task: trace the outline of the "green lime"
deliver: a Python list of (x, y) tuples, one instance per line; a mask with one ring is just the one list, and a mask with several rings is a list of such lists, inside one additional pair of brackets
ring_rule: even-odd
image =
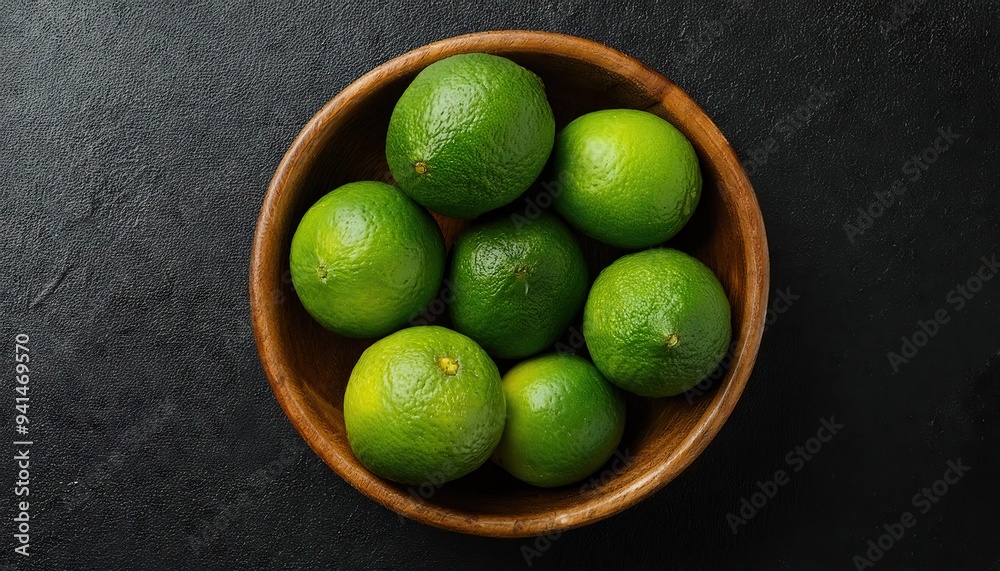
[(541, 80), (533, 73), (505, 58), (480, 53), (452, 56), (434, 63), (422, 70), (401, 96), (393, 111), (387, 133), (386, 154), (391, 172), (401, 189), (422, 205), (447, 216), (469, 219), (509, 203), (523, 193), (540, 173), (550, 154), (554, 138), (554, 118)]
[(723, 288), (711, 270), (693, 257), (674, 249), (656, 248), (621, 257), (599, 274), (590, 291), (584, 310), (583, 332), (589, 352), (598, 369), (612, 382), (622, 388), (642, 396), (657, 397), (676, 395), (689, 389), (714, 370), (727, 351), (731, 334), (730, 306)]
[(296, 292), (306, 310), (324, 327), (344, 336), (368, 338), (381, 336), (401, 326), (435, 298), (443, 276), (446, 254), (441, 231), (429, 213), (397, 189), (381, 182), (367, 181), (346, 184), (325, 195), (305, 213), (293, 237), (290, 254), (291, 279)]
[(566, 328), (582, 306), (586, 296), (588, 277), (585, 260), (571, 231), (553, 215), (543, 215), (535, 220), (520, 222), (504, 218), (474, 227), (459, 236), (453, 248), (449, 284), (453, 298), (450, 305), (451, 318), (456, 328), (476, 340), (491, 354), (503, 358), (520, 358), (539, 352), (553, 343)]
[(507, 419), (501, 440), (493, 457), (496, 462), (518, 479), (537, 486), (550, 487), (565, 485), (578, 481), (595, 471), (608, 460), (618, 445), (623, 434), (625, 418), (625, 403), (622, 395), (587, 359), (574, 355), (549, 354), (519, 363), (503, 377), (503, 389), (507, 404)]
[(428, 482), (438, 484), (458, 478), (474, 470), (487, 460), (500, 439), (504, 427), (505, 405), (499, 372), (491, 359), (474, 341), (459, 333), (437, 326), (423, 326), (403, 329), (376, 342), (364, 351), (350, 376), (344, 398), (344, 418), (349, 443), (357, 458), (375, 474), (401, 483), (416, 484)]
[(561, 190), (554, 198), (555, 209), (572, 225), (597, 240), (622, 248), (644, 248), (662, 243), (676, 234), (690, 218), (699, 202), (702, 186), (702, 176), (694, 149), (684, 135), (666, 120), (647, 112), (627, 109), (595, 111), (575, 119), (557, 137), (554, 153), (554, 169), (559, 175)]

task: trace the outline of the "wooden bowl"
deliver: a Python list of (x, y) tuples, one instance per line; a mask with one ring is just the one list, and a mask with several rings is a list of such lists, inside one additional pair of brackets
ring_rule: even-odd
[[(316, 453), (347, 482), (386, 507), (420, 522), (459, 532), (498, 537), (523, 537), (578, 527), (618, 513), (654, 493), (684, 470), (710, 442), (731, 413), (750, 375), (763, 330), (768, 287), (768, 256), (763, 222), (751, 185), (724, 136), (690, 97), (657, 72), (611, 48), (580, 38), (544, 32), (503, 31), (471, 34), (430, 44), (387, 62), (358, 79), (325, 105), (300, 133), (277, 168), (260, 213), (250, 266), (250, 291), (253, 325), (261, 360), (277, 400), (297, 430)], [(586, 482), (557, 489), (541, 489), (522, 484), (489, 462), (471, 475), (442, 486), (432, 482), (410, 487), (381, 479), (364, 468), (349, 449), (342, 412), (344, 389), (357, 357), (372, 342), (342, 338), (321, 328), (304, 310), (290, 285), (288, 256), (292, 235), (305, 210), (325, 193), (342, 184), (360, 180), (391, 180), (384, 155), (387, 124), (397, 99), (419, 71), (436, 60), (466, 52), (487, 52), (510, 58), (542, 77), (559, 128), (586, 112), (608, 108), (646, 109), (670, 121), (690, 139), (699, 155), (704, 176), (703, 196), (693, 219), (669, 244), (696, 256), (716, 272), (731, 302), (734, 346), (723, 374), (703, 382), (704, 395), (658, 399), (629, 398), (626, 432), (619, 449), (627, 463), (616, 457)], [(585, 239), (581, 244), (591, 263), (591, 279), (621, 252)], [(437, 216), (449, 246), (467, 222)], [(555, 180), (547, 170), (538, 181)], [(442, 313), (440, 304), (429, 317)], [(548, 203), (539, 195), (537, 205)]]

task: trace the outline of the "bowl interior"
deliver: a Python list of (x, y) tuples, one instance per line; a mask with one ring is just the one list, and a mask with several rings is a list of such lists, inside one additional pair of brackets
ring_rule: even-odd
[[(766, 248), (759, 213), (748, 182), (721, 134), (688, 97), (661, 76), (613, 50), (580, 39), (550, 34), (520, 32), (472, 35), (437, 43), (393, 60), (360, 79), (331, 102), (310, 123), (288, 153), (272, 183), (259, 223), (251, 274), (254, 322), (260, 353), (277, 398), (304, 438), (331, 467), (362, 492), (411, 518), (450, 529), (487, 535), (523, 536), (581, 525), (624, 509), (663, 485), (690, 463), (724, 422), (743, 388), (759, 343), (767, 285)], [(413, 77), (429, 63), (454, 53), (484, 51), (508, 57), (542, 77), (559, 128), (586, 112), (609, 108), (641, 108), (662, 116), (684, 132), (697, 149), (704, 177), (703, 197), (693, 218), (668, 245), (693, 254), (715, 271), (726, 291), (732, 307), (734, 349), (704, 394), (661, 399), (629, 398), (626, 432), (618, 450), (627, 461), (610, 461), (591, 481), (556, 489), (539, 489), (521, 483), (490, 463), (465, 478), (442, 485), (404, 486), (372, 476), (353, 456), (346, 440), (342, 411), (344, 389), (355, 361), (371, 341), (345, 339), (323, 329), (303, 309), (290, 284), (287, 254), (294, 229), (307, 208), (325, 193), (344, 183), (360, 180), (392, 181), (384, 155), (385, 134), (393, 106)], [(549, 205), (543, 186), (559, 179), (548, 167), (531, 190), (509, 208), (529, 216), (535, 206)], [(580, 236), (593, 279), (602, 268), (624, 252)], [(437, 216), (449, 247), (466, 222)], [(448, 325), (444, 303), (435, 302), (420, 321)], [(561, 342), (585, 355), (578, 323)]]

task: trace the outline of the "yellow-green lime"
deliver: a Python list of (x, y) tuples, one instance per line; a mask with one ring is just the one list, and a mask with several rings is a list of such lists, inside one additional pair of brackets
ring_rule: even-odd
[(449, 307), (452, 320), (457, 329), (473, 338), (491, 354), (503, 358), (520, 358), (539, 352), (552, 344), (562, 333), (584, 304), (588, 285), (586, 262), (571, 230), (554, 216), (543, 214), (535, 220), (504, 218), (476, 226), (459, 236), (453, 248), (448, 284), (453, 298)]
[(536, 75), (506, 58), (482, 53), (453, 55), (423, 69), (402, 94), (391, 115), (386, 142), (386, 154), (391, 173), (401, 189), (421, 204), (445, 216), (471, 218), (511, 202), (527, 189), (541, 171), (551, 153), (554, 137), (554, 117), (545, 95), (543, 83)]
[(625, 419), (625, 403), (622, 395), (587, 359), (574, 355), (547, 354), (518, 364), (503, 377), (503, 388), (507, 404), (507, 419), (501, 440), (494, 454), (494, 461), (520, 480), (540, 487), (553, 487), (577, 482), (596, 470), (608, 460), (618, 445), (623, 434)]
[(642, 396), (655, 397), (677, 395), (689, 389), (714, 370), (728, 349), (731, 333), (730, 306), (723, 288), (711, 270), (695, 258), (674, 249), (656, 248), (621, 257), (599, 274), (591, 289), (584, 309), (583, 334), (592, 359), (599, 370), (615, 385)]
[(699, 201), (702, 188), (702, 177), (695, 150), (683, 134), (666, 120), (645, 111), (625, 109), (596, 111), (579, 117), (566, 126), (557, 137), (554, 152), (554, 171), (559, 174), (560, 192), (554, 195), (554, 207), (569, 223), (597, 240), (619, 247), (638, 249), (660, 244), (675, 235), (691, 217)]
[(324, 327), (344, 336), (368, 338), (384, 335), (400, 327), (434, 298), (443, 278), (446, 254), (441, 231), (429, 213), (397, 189), (381, 182), (366, 181), (346, 184), (325, 195), (305, 213), (292, 239), (290, 258), (291, 279), (296, 292), (306, 310)]
[(378, 341), (365, 350), (351, 373), (344, 398), (344, 417), (349, 444), (359, 460), (375, 474), (401, 483), (416, 484), (428, 482), (438, 484), (458, 478), (474, 470), (487, 460), (500, 439), (504, 425), (505, 405), (499, 372), (490, 357), (470, 338), (439, 326), (420, 326), (401, 330)]

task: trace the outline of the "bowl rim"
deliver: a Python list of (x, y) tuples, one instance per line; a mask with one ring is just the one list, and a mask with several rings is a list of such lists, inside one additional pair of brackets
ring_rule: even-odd
[[(425, 524), (457, 532), (494, 537), (525, 537), (558, 532), (586, 525), (621, 512), (657, 492), (685, 469), (701, 454), (728, 418), (745, 388), (757, 354), (763, 332), (769, 285), (769, 257), (763, 219), (753, 189), (733, 149), (715, 124), (688, 95), (659, 73), (634, 58), (592, 40), (557, 33), (525, 30), (499, 30), (466, 34), (433, 42), (405, 53), (382, 64), (351, 83), (326, 104), (308, 122), (285, 153), (270, 182), (259, 214), (251, 253), (249, 287), (252, 325), (260, 358), (271, 388), (286, 416), (310, 447), (345, 481), (386, 508)], [(271, 358), (269, 349), (281, 334), (275, 325), (278, 309), (271, 301), (263, 271), (274, 254), (267, 237), (288, 180), (305, 156), (320, 144), (316, 136), (347, 102), (363, 94), (370, 86), (423, 67), (436, 60), (460, 53), (501, 51), (513, 48), (543, 52), (609, 68), (652, 91), (661, 106), (691, 113), (714, 145), (712, 158), (719, 171), (728, 170), (735, 184), (726, 184), (724, 191), (734, 196), (739, 224), (747, 232), (742, 245), (748, 278), (745, 290), (744, 330), (727, 373), (707, 409), (668, 458), (627, 485), (555, 512), (541, 512), (525, 517), (482, 515), (471, 516), (461, 510), (415, 500), (347, 459), (321, 437), (304, 402), (300, 402), (287, 381), (292, 374), (285, 362)]]

